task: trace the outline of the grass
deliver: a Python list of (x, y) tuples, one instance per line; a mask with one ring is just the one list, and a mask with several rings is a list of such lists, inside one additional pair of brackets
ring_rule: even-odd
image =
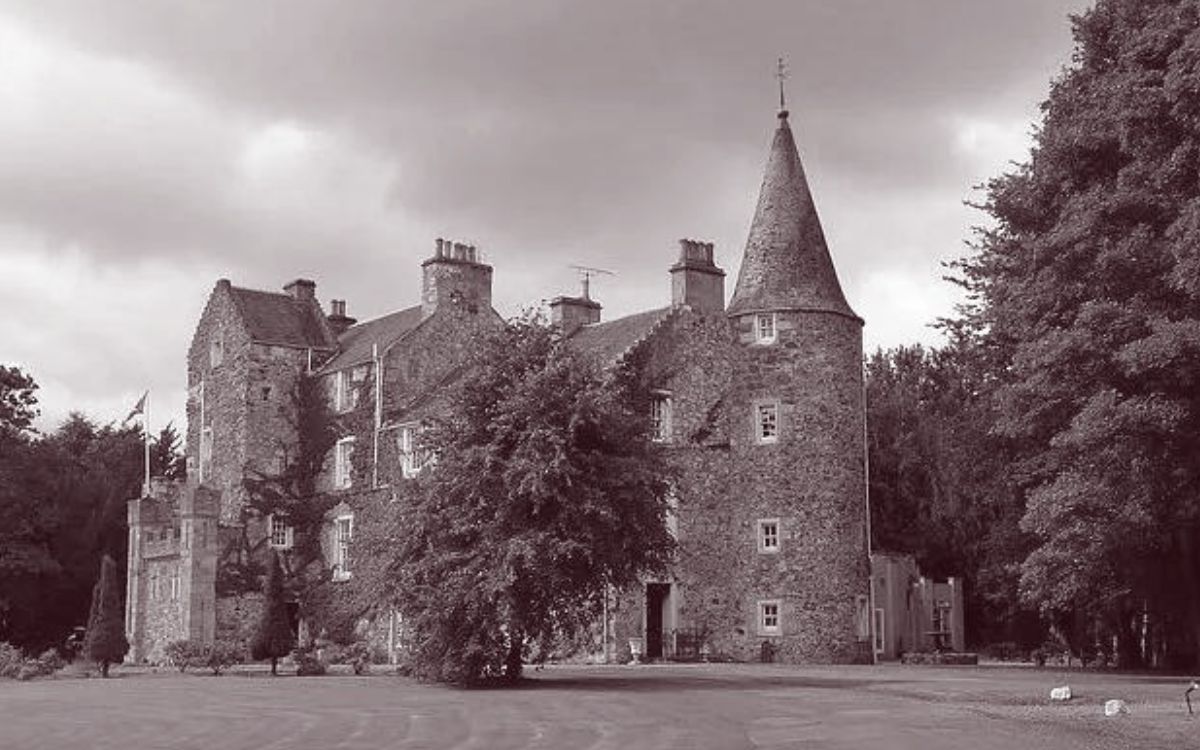
[[(1189, 716), (1182, 698), (1188, 679), (993, 667), (805, 667), (725, 664), (618, 667), (547, 667), (515, 689), (461, 690), (423, 684), (391, 675), (272, 678), (258, 668), (216, 678), (203, 673), (117, 671), (114, 679), (59, 679), (0, 684), (0, 747), (6, 750), (74, 748), (297, 748), (621, 748), (901, 748), (1022, 748), (1200, 748), (1200, 717)], [(1115, 718), (1103, 717), (1102, 704), (1111, 697), (1126, 700), (1132, 712)], [(1049, 702), (1049, 689), (1068, 683), (1076, 697), (1066, 705)]]

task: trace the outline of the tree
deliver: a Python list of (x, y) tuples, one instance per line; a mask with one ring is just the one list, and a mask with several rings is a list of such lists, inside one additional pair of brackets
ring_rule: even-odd
[(985, 208), (995, 225), (980, 235), (978, 254), (958, 266), (974, 301), (959, 322), (991, 363), (994, 432), (1018, 446), (1010, 473), (1025, 505), (1021, 526), (1037, 543), (1022, 565), (1021, 594), (1057, 623), (1074, 623), (1075, 648), (1117, 637), (1120, 662), (1133, 667), (1146, 655), (1200, 663), (1200, 448), (1200, 140), (1200, 8), (1189, 0), (1099, 0), (1093, 9), (1074, 19), (1075, 63), (1053, 84), (1029, 162), (988, 184)]
[(263, 611), (251, 645), (251, 657), (256, 660), (271, 659), (271, 674), (276, 676), (278, 659), (289, 654), (295, 645), (295, 637), (292, 631), (286, 602), (284, 596), (283, 572), (276, 552), (272, 552), (263, 589)]
[(26, 433), (31, 430), (33, 421), (38, 415), (36, 392), (38, 387), (33, 378), (14, 366), (0, 365), (0, 451), (11, 440)]
[(151, 476), (164, 478), (171, 481), (183, 481), (186, 477), (186, 460), (181, 449), (181, 438), (171, 422), (162, 428), (156, 437), (151, 440), (150, 451)]
[(527, 319), (481, 337), (475, 359), (462, 377), (445, 419), (429, 423), (421, 445), (437, 458), (433, 467), (404, 485), (398, 501), (378, 508), (384, 523), (361, 524), (366, 534), (355, 542), (366, 554), (354, 560), (356, 577), (367, 597), (398, 605), (411, 636), (416, 674), (446, 682), (473, 683), (494, 677), (519, 678), (525, 645), (572, 636), (596, 621), (606, 586), (624, 587), (667, 565), (674, 547), (665, 523), (667, 474), (657, 447), (649, 440), (648, 395), (638, 392), (632, 378), (599, 370), (588, 358), (562, 344), (550, 328)]
[(116, 565), (111, 556), (104, 555), (101, 561), (100, 576), (93, 591), (91, 611), (88, 622), (83, 650), (86, 657), (98, 663), (103, 677), (108, 677), (110, 664), (121, 661), (129, 649), (129, 644), (125, 636), (122, 600)]

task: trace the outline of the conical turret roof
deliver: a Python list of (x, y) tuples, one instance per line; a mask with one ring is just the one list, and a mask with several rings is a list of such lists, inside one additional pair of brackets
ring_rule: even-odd
[(846, 301), (830, 256), (825, 238), (787, 118), (787, 110), (779, 112), (779, 121), (767, 163), (756, 211), (749, 234), (735, 289), (727, 313), (733, 315), (758, 311), (785, 310), (823, 311), (857, 317)]

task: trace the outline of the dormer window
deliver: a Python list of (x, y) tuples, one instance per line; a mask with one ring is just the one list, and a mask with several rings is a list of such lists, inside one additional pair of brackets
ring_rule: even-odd
[(661, 393), (653, 396), (651, 403), (651, 439), (655, 442), (669, 442), (671, 435), (672, 407), (670, 395)]
[(777, 321), (775, 313), (760, 313), (755, 316), (754, 330), (755, 342), (759, 344), (774, 344), (777, 340)]

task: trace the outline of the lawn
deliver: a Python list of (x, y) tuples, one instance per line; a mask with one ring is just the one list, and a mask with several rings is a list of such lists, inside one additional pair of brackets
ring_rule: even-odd
[[(1200, 748), (1200, 717), (1189, 717), (1182, 697), (1186, 679), (1111, 675), (1014, 668), (796, 667), (777, 665), (654, 665), (631, 667), (549, 667), (515, 690), (459, 690), (422, 684), (391, 675), (270, 678), (261, 672), (216, 677), (168, 672), (126, 674), (110, 679), (53, 679), (26, 683), (0, 682), (0, 749), (9, 750), (200, 748), (215, 750), (438, 748), (481, 749), (672, 748), (856, 748), (987, 750), (994, 748)], [(1051, 704), (1047, 698), (1051, 686), (1069, 684), (1077, 697), (1068, 704)], [(1108, 698), (1123, 698), (1131, 708), (1128, 714), (1106, 719), (1101, 707)]]

